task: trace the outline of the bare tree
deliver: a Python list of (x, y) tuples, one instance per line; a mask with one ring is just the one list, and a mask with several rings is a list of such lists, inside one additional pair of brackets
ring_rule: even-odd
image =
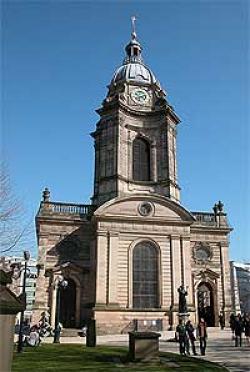
[(11, 186), (10, 178), (5, 165), (1, 163), (0, 176), (0, 250), (2, 254), (10, 251), (14, 248), (18, 248), (20, 249), (30, 236), (31, 232), (31, 223), (27, 222), (27, 218), (23, 207), (21, 202), (17, 199), (13, 193)]

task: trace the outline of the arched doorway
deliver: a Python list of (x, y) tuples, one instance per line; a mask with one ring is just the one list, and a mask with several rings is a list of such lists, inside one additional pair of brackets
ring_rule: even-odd
[(74, 328), (76, 325), (76, 286), (75, 281), (71, 279), (67, 279), (68, 284), (66, 288), (61, 288), (60, 291), (60, 313), (59, 320), (62, 324), (64, 328)]
[(214, 295), (212, 286), (209, 283), (205, 282), (201, 282), (198, 287), (197, 290), (197, 297), (198, 311), (198, 315), (199, 321), (202, 317), (204, 319), (208, 326), (212, 327), (215, 326), (215, 318), (214, 299)]

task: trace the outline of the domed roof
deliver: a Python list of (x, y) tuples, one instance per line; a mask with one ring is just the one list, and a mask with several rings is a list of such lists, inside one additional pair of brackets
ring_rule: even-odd
[(138, 62), (131, 62), (125, 64), (121, 66), (116, 70), (112, 79), (111, 84), (120, 82), (121, 81), (136, 82), (150, 84), (155, 84), (157, 81), (154, 75), (150, 69), (143, 64)]
[[(111, 86), (117, 83), (122, 82), (130, 82), (150, 84), (156, 84), (160, 86), (159, 82), (156, 79), (154, 75), (150, 69), (144, 64), (141, 55), (142, 48), (138, 40), (136, 35), (134, 22), (133, 23), (133, 31), (131, 34), (131, 39), (125, 48), (126, 56), (123, 62), (123, 65), (118, 68), (115, 72), (111, 81)], [(135, 21), (135, 17), (132, 17), (132, 21)]]

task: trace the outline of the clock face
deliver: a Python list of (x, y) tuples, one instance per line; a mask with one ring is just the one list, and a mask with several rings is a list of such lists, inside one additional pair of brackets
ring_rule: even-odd
[(142, 104), (146, 103), (149, 99), (149, 94), (143, 89), (134, 89), (131, 93), (131, 97), (136, 103), (140, 103)]

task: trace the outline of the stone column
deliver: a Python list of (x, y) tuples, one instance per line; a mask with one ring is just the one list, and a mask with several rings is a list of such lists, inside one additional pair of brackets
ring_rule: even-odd
[(107, 232), (105, 231), (97, 231), (96, 246), (96, 301), (96, 306), (102, 305), (100, 306), (106, 305), (107, 297), (107, 242)]
[(119, 236), (118, 232), (111, 232), (113, 231), (109, 232), (109, 275), (108, 273), (109, 278), (108, 283), (109, 281), (108, 296), (108, 301), (109, 305), (117, 304), (117, 263), (118, 259), (117, 255), (119, 240)]

